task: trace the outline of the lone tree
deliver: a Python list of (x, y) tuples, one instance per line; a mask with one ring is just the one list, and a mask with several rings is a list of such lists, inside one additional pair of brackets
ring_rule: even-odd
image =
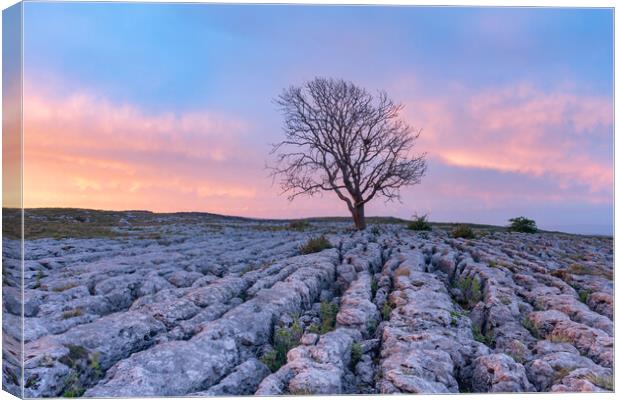
[(362, 230), (366, 227), (364, 205), (377, 196), (383, 196), (388, 201), (400, 198), (401, 186), (419, 184), (426, 169), (425, 154), (411, 155), (415, 142), (421, 131), (414, 131), (398, 117), (403, 105), (394, 103), (383, 90), (375, 96), (350, 82), (341, 80), (317, 78), (299, 87), (293, 86), (283, 91), (276, 100), (281, 109), (284, 119), (285, 140), (274, 145), (271, 153), (276, 155), (276, 165), (272, 167), (272, 176), (279, 179), (279, 184), (290, 200), (302, 195), (312, 196), (323, 191), (334, 191), (339, 198), (346, 203), (357, 229)]

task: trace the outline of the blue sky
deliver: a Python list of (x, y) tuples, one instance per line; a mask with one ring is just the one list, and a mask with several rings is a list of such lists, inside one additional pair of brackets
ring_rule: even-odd
[[(33, 168), (31, 205), (95, 206), (99, 208), (148, 208), (169, 212), (173, 207), (259, 216), (346, 215), (346, 209), (332, 198), (290, 204), (279, 197), (262, 170), (271, 143), (281, 139), (281, 118), (271, 100), (284, 88), (318, 76), (343, 77), (371, 90), (383, 89), (406, 106), (403, 116), (413, 125), (424, 129), (418, 149), (429, 153), (429, 173), (421, 185), (404, 191), (403, 204), (373, 204), (369, 213), (407, 217), (416, 212), (430, 212), (431, 220), (460, 220), (502, 224), (518, 213), (536, 217), (542, 227), (609, 233), (612, 225), (613, 141), (613, 11), (609, 9), (292, 6), (208, 5), (191, 4), (35, 3), (25, 4), (25, 56), (26, 100), (32, 98), (32, 111), (57, 105), (72, 109), (50, 121), (50, 113), (32, 112), (32, 137), (82, 128), (74, 136), (100, 138), (102, 142), (123, 144), (122, 151), (100, 151), (87, 146), (49, 147), (46, 152), (91, 155), (124, 165), (125, 171), (114, 171), (115, 187), (106, 187), (105, 169), (70, 177), (75, 195), (64, 198), (41, 184), (50, 179), (48, 167)], [(101, 127), (106, 119), (89, 111), (101, 107), (109, 122), (130, 118), (124, 137), (160, 145), (135, 150)], [(163, 115), (171, 118), (170, 132), (150, 135), (144, 121), (161, 121)], [(199, 161), (191, 151), (197, 145), (216, 148), (219, 156)], [(167, 187), (154, 181), (163, 160), (172, 183)], [(183, 201), (146, 202), (140, 199), (171, 196), (183, 188)], [(138, 188), (134, 196), (115, 203), (102, 199), (119, 197), (128, 184)], [(189, 117), (207, 116), (190, 127), (174, 127)], [(69, 165), (56, 173), (70, 174)], [(57, 189), (72, 193), (71, 186)], [(178, 151), (165, 150), (172, 143)]]

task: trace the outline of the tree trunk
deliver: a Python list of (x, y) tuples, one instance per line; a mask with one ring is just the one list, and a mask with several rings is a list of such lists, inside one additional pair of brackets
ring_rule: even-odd
[(364, 210), (364, 204), (356, 206), (351, 210), (351, 211), (353, 218), (354, 223), (356, 227), (358, 230), (362, 230), (366, 229), (366, 224)]

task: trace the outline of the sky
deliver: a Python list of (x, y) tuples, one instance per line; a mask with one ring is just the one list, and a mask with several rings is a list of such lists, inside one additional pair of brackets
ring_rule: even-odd
[(289, 202), (268, 175), (270, 145), (283, 139), (282, 118), (273, 100), (283, 89), (321, 76), (346, 79), (373, 92), (383, 90), (405, 107), (400, 117), (422, 132), (414, 151), (427, 153), (428, 171), (421, 184), (402, 189), (402, 202), (372, 201), (366, 215), (389, 215), (408, 218), (415, 214), (428, 214), (431, 220), (505, 224), (509, 218), (522, 215), (535, 219), (540, 227), (580, 233), (612, 233), (613, 205), (613, 11), (608, 9), (321, 6), (77, 3), (30, 3), (24, 5), (24, 205), (165, 211), (200, 211), (264, 218), (291, 218), (348, 214), (347, 207), (332, 194)]

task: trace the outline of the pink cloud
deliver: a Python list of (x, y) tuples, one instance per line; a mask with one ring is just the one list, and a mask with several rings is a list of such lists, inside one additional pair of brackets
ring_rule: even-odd
[(445, 96), (415, 99), (407, 101), (406, 116), (414, 125), (425, 127), (418, 146), (433, 157), (451, 165), (463, 167), (486, 168), (506, 172), (515, 172), (535, 176), (552, 175), (561, 187), (574, 183), (586, 185), (591, 192), (607, 191), (612, 187), (613, 177), (610, 149), (607, 157), (602, 157), (591, 149), (602, 144), (612, 145), (613, 111), (611, 101), (603, 97), (577, 95), (568, 91), (545, 92), (530, 85), (522, 84), (475, 93), (460, 88)]

